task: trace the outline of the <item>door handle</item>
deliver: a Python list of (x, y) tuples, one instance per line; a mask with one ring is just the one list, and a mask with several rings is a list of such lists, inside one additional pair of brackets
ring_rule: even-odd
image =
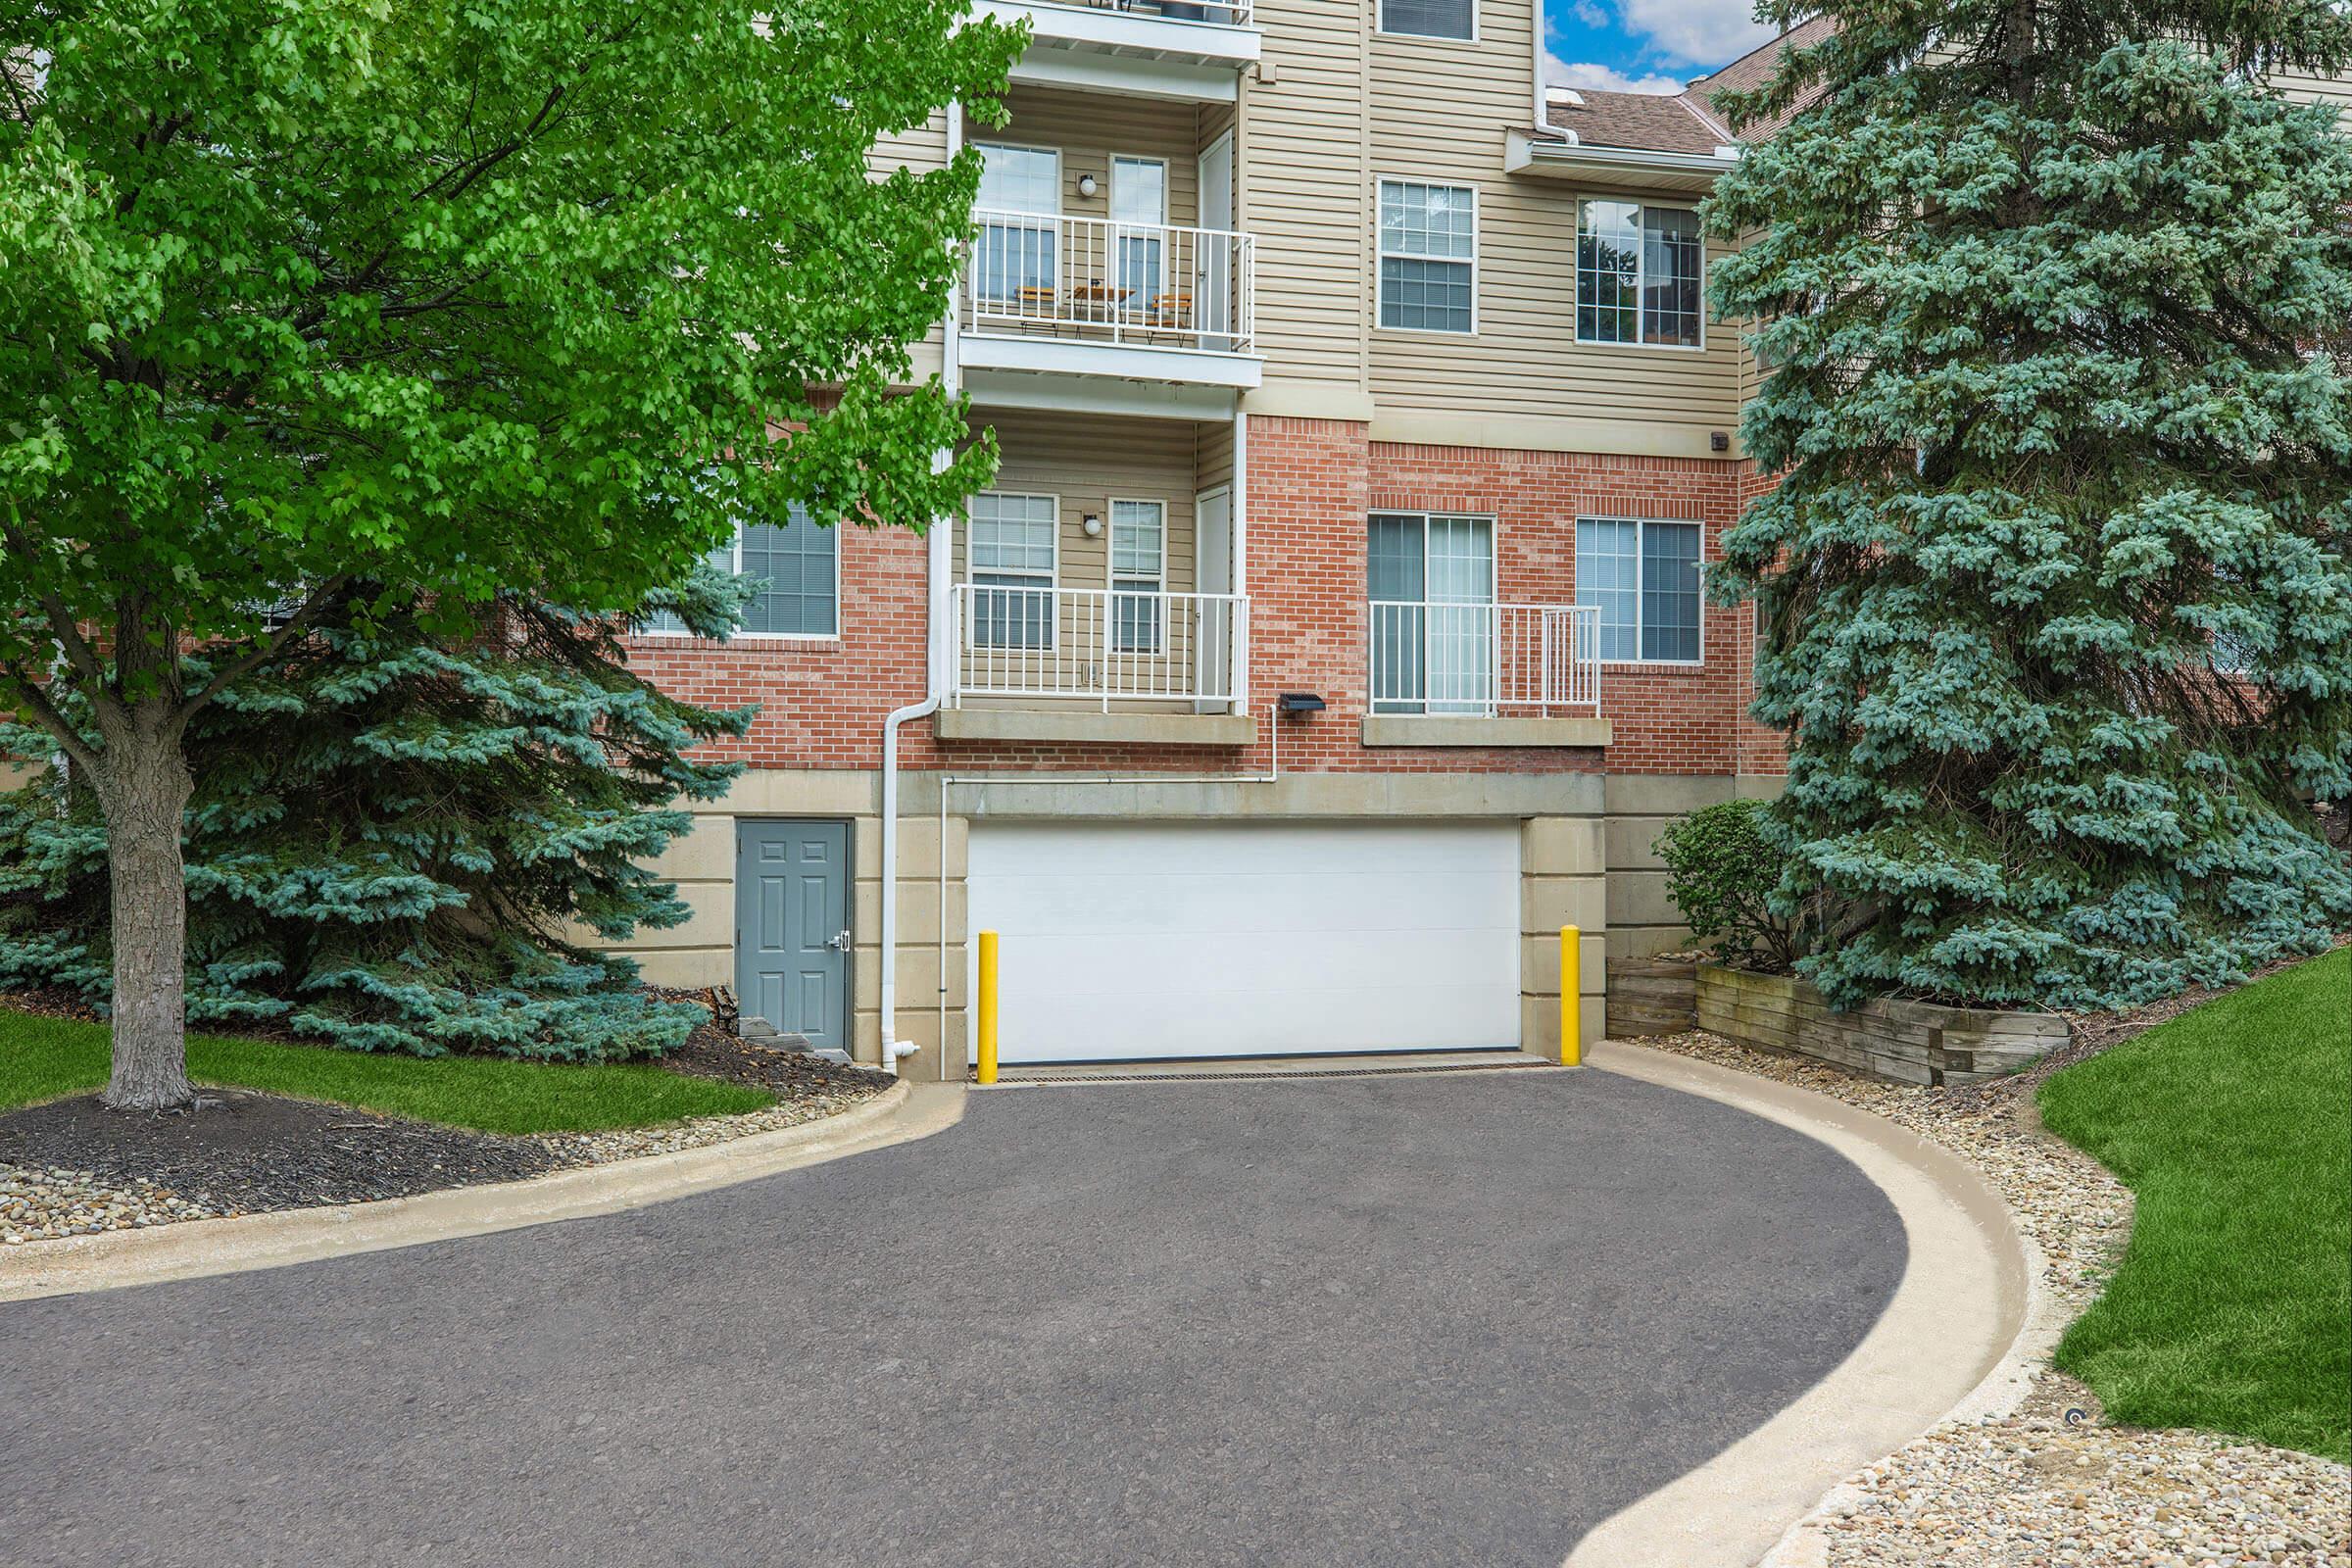
[(851, 950), (851, 932), (845, 929), (838, 932), (825, 943), (828, 948), (845, 953)]

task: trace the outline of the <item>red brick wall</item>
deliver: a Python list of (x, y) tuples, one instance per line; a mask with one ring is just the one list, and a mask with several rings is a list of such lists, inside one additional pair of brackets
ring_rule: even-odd
[[(1779, 766), (1778, 739), (1744, 718), (1753, 618), (1748, 611), (1705, 609), (1699, 667), (1607, 665), (1602, 674), (1603, 710), (1615, 727), (1609, 750), (1363, 748), (1358, 733), (1367, 701), (1365, 514), (1379, 509), (1476, 512), (1496, 517), (1498, 588), (1504, 602), (1573, 603), (1575, 517), (1592, 514), (1699, 520), (1710, 560), (1753, 481), (1745, 463), (1371, 443), (1361, 422), (1256, 417), (1249, 424), (1248, 586), (1251, 601), (1251, 691), (1261, 722), (1259, 743), (1250, 750), (935, 742), (928, 722), (909, 724), (902, 736), (906, 767), (1193, 772), (1261, 770), (1272, 760), (1264, 703), (1283, 690), (1317, 692), (1329, 707), (1309, 719), (1282, 721), (1285, 771), (1765, 771)], [(851, 529), (841, 538), (843, 636), (836, 642), (742, 641), (723, 647), (677, 638), (632, 639), (632, 662), (676, 695), (713, 707), (758, 702), (762, 711), (747, 739), (714, 749), (767, 767), (877, 767), (884, 715), (924, 694), (925, 541), (906, 529)]]

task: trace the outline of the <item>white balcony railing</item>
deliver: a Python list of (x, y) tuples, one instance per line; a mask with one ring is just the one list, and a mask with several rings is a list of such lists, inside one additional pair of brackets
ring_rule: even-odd
[(1169, 21), (1201, 22), (1227, 25), (1249, 25), (1251, 20), (1252, 0), (1038, 0), (1062, 9), (1111, 11)]
[(961, 584), (955, 587), (952, 633), (957, 661), (956, 694), (966, 696), (1094, 700), (1107, 710), (1114, 701), (1227, 705), (1237, 700), (1248, 666), (1248, 600), (1234, 595)]
[(979, 334), (1060, 337), (1071, 340), (1217, 353), (1249, 353), (1253, 339), (1255, 251), (1253, 237), (1223, 230), (982, 210), (974, 215), (978, 224), (964, 280), (964, 327)]
[(1544, 716), (1574, 711), (1599, 715), (1598, 609), (1592, 607), (1508, 604), (1372, 602), (1370, 609), (1370, 689), (1374, 712), (1487, 716), (1520, 714)]

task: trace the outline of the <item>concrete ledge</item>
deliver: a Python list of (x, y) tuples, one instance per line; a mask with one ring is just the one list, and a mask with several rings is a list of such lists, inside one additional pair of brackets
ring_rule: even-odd
[(1257, 739), (1257, 720), (1253, 715), (1238, 714), (1091, 712), (999, 709), (943, 709), (936, 714), (936, 734), (943, 741), (964, 740), (1175, 745), (1245, 748)]
[(1711, 1460), (1601, 1522), (1574, 1546), (1565, 1568), (1686, 1568), (1755, 1563), (1776, 1548), (1827, 1491), (1948, 1418), (2021, 1392), (2031, 1370), (2020, 1344), (2043, 1317), (2036, 1259), (1997, 1194), (1958, 1155), (1886, 1120), (1824, 1096), (1719, 1066), (1614, 1041), (1602, 1041), (1587, 1054), (1591, 1065), (1726, 1103), (1810, 1136), (1844, 1156), (1881, 1188), (1901, 1217), (1910, 1251), (1903, 1276), (1878, 1323), (1842, 1363), (1774, 1417)]
[(1361, 743), (1367, 747), (1608, 747), (1612, 739), (1612, 722), (1604, 718), (1495, 718), (1419, 715), (1366, 715), (1361, 721)]
[(348, 1253), (386, 1250), (635, 1208), (931, 1135), (959, 1121), (964, 1103), (961, 1085), (913, 1085), (904, 1080), (861, 1104), (823, 1120), (685, 1151), (566, 1170), (522, 1181), (460, 1188), (380, 1201), (281, 1211), (27, 1244), (0, 1254), (0, 1301), (128, 1287), (279, 1266)]

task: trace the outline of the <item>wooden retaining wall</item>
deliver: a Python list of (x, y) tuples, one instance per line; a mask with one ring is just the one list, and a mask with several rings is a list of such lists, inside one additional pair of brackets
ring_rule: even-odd
[(1881, 999), (1844, 1013), (1834, 1012), (1813, 986), (1792, 976), (1761, 974), (1702, 963), (1694, 974), (1697, 1027), (1748, 1044), (1800, 1054), (1881, 1078), (1920, 1085), (1967, 1084), (2004, 1076), (2031, 1063), (2069, 1039), (2069, 1026), (2060, 1015), (2040, 1012), (1963, 1009), (1920, 1002)]
[(1681, 1033), (1696, 1029), (1695, 972), (1698, 960), (1690, 956), (1608, 959), (1605, 977), (1605, 1028), (1609, 1039), (1624, 1039)]

